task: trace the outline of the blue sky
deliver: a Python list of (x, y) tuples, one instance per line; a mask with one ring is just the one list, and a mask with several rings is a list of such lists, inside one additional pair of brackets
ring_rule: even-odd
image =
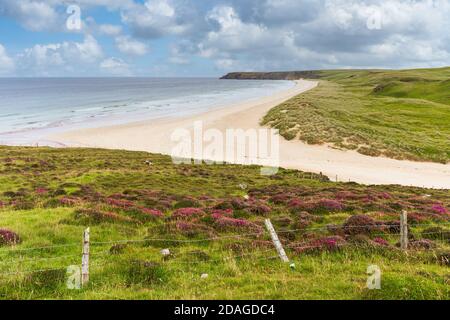
[[(365, 0), (131, 0), (0, 0), (0, 76), (218, 76), (230, 71), (301, 70), (307, 69), (436, 67), (450, 65), (450, 0), (395, 0), (387, 1)], [(66, 11), (70, 5), (80, 9), (80, 17)]]

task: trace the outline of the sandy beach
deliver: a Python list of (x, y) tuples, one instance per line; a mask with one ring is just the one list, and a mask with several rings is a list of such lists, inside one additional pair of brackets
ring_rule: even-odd
[[(302, 80), (297, 80), (295, 87), (264, 98), (251, 100), (225, 107), (198, 115), (181, 118), (169, 118), (136, 122), (128, 124), (72, 131), (51, 136), (47, 139), (69, 147), (93, 147), (142, 151), (155, 153), (170, 154), (176, 144), (170, 139), (173, 131), (182, 128), (192, 132), (195, 121), (202, 121), (204, 130), (216, 129), (222, 132), (231, 128), (248, 130), (260, 128), (259, 123), (262, 117), (272, 108), (293, 97), (317, 86), (317, 82)], [(350, 181), (366, 184), (394, 184), (432, 188), (443, 188), (450, 189), (450, 164), (445, 165), (436, 163), (423, 162), (403, 161), (380, 157), (371, 157), (360, 154), (354, 151), (343, 151), (323, 146), (315, 146), (306, 144), (298, 140), (292, 141), (287, 141), (280, 137), (280, 156), (279, 163), (281, 167), (326, 174), (331, 180)]]

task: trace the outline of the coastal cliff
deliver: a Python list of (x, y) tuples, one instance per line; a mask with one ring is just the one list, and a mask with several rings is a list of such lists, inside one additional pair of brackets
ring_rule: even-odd
[(233, 72), (226, 75), (220, 78), (221, 79), (247, 80), (295, 80), (303, 78), (310, 79), (316, 79), (320, 78), (320, 73), (317, 71), (290, 71), (288, 72)]

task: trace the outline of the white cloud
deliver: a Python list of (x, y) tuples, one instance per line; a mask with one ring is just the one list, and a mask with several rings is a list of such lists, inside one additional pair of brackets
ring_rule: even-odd
[(83, 42), (67, 42), (48, 44), (37, 44), (30, 48), (25, 49), (23, 53), (19, 54), (17, 58), (19, 62), (18, 64), (19, 72), (28, 75), (33, 74), (39, 76), (61, 75), (67, 72), (81, 73), (85, 71), (89, 72), (89, 66), (97, 62), (103, 57), (103, 52), (101, 47), (93, 36), (87, 35)]
[(231, 59), (219, 59), (215, 61), (216, 68), (227, 71), (233, 69), (231, 68), (236, 68), (237, 62)]
[(95, 62), (103, 56), (103, 52), (101, 47), (93, 36), (87, 35), (82, 43), (75, 42), (71, 43), (65, 42), (64, 45), (68, 57), (76, 59), (77, 56), (81, 61), (89, 63)]
[[(134, 0), (78, 0), (72, 1), (50, 0), (0, 0), (0, 16), (5, 16), (13, 19), (20, 23), (25, 28), (31, 31), (59, 31), (63, 30), (67, 32), (79, 32), (76, 30), (68, 30), (65, 28), (67, 19), (70, 15), (66, 11), (69, 5), (78, 5), (81, 9), (81, 14), (82, 18), (88, 12), (87, 10), (93, 7), (105, 7), (108, 11), (129, 10), (136, 7)], [(111, 28), (105, 27), (104, 32), (116, 32)], [(84, 30), (85, 25), (82, 21)]]
[[(166, 59), (170, 64), (188, 65), (196, 55), (209, 60), (220, 70), (314, 69), (318, 68), (359, 67), (405, 67), (450, 65), (450, 0), (294, 0), (214, 0), (208, 1), (184, 0), (76, 0), (82, 9), (84, 34), (95, 34), (111, 36), (120, 52), (127, 55), (144, 55), (149, 51), (148, 44), (141, 39), (151, 40), (164, 37), (172, 42)], [(24, 73), (25, 66), (38, 73), (51, 73), (71, 69), (66, 65), (77, 65), (71, 70), (87, 70), (104, 59), (102, 50), (95, 39), (88, 35), (83, 42), (64, 42), (52, 44), (38, 44), (24, 51), (14, 63)], [(36, 31), (47, 30), (67, 32), (65, 25), (67, 3), (59, 0), (0, 0), (0, 15), (14, 19), (28, 30)], [(90, 9), (98, 6), (121, 16), (121, 22), (96, 25), (94, 19), (87, 16), (96, 12)]]
[(279, 33), (275, 30), (270, 30), (265, 26), (252, 23), (243, 23), (233, 7), (225, 6), (216, 7), (207, 14), (206, 19), (217, 23), (220, 28), (216, 31), (212, 31), (208, 32), (205, 39), (201, 44), (202, 54), (207, 57), (215, 54), (219, 52), (229, 51), (233, 52), (258, 50), (272, 42), (272, 45), (279, 44), (282, 40)]
[[(230, 0), (232, 4), (215, 6), (205, 17), (209, 24), (209, 30), (197, 40), (198, 54), (205, 58), (214, 59), (216, 67), (223, 69), (257, 69), (261, 70), (274, 69), (300, 69), (333, 68), (348, 66), (361, 67), (407, 67), (450, 64), (450, 18), (450, 1), (444, 0), (394, 0), (390, 1), (372, 0), (262, 0), (244, 4), (236, 0)], [(294, 19), (295, 13), (299, 17)]]
[(151, 38), (155, 38), (167, 35), (179, 35), (188, 31), (191, 27), (192, 21), (183, 16), (186, 12), (184, 7), (176, 4), (175, 0), (147, 0), (143, 5), (137, 4), (131, 8), (122, 12), (122, 21), (130, 26), (135, 35), (140, 37)]
[(3, 0), (0, 4), (0, 13), (17, 20), (26, 28), (32, 31), (48, 30), (53, 28), (58, 18), (57, 14), (52, 5), (44, 1), (24, 0)]
[(122, 60), (122, 59), (112, 57), (104, 60), (100, 63), (100, 68), (105, 72), (108, 74), (119, 76), (127, 76), (131, 75), (131, 73), (129, 69), (129, 65)]
[(159, 1), (154, 1), (152, 2), (148, 1), (145, 3), (145, 7), (146, 7), (149, 13), (155, 16), (174, 17), (175, 13), (175, 11), (173, 7), (169, 4), (167, 0), (161, 0)]
[(170, 53), (169, 62), (173, 64), (184, 65), (186, 65), (190, 63), (191, 59), (190, 60), (191, 55), (195, 54), (197, 50), (198, 49), (194, 46), (196, 45), (190, 41), (184, 40), (182, 40), (175, 44), (172, 44), (170, 48)]
[[(233, 7), (227, 6), (217, 6), (206, 15), (207, 20), (217, 24), (216, 30), (208, 32), (198, 45), (199, 53), (202, 57), (214, 59), (216, 67), (221, 70), (274, 69), (285, 68), (287, 63), (293, 65), (297, 62), (313, 56), (310, 50), (296, 46), (295, 43), (294, 34), (289, 29), (275, 28), (271, 29), (264, 25), (242, 21), (240, 17)], [(328, 60), (323, 54), (317, 53), (314, 57), (317, 61)]]
[(6, 51), (6, 50), (2, 44), (0, 44), (0, 75), (7, 75), (11, 73), (14, 69), (15, 65), (13, 59), (9, 57)]
[(118, 36), (122, 31), (122, 26), (118, 25), (106, 24), (102, 24), (98, 26), (98, 29), (101, 34), (104, 34), (110, 36)]
[(128, 55), (134, 55), (139, 56), (144, 55), (148, 52), (148, 48), (146, 44), (144, 43), (127, 36), (120, 36), (115, 39), (116, 45), (120, 52), (121, 52)]

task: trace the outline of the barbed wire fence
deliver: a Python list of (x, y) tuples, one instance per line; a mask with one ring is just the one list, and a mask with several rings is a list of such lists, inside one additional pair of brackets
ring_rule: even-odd
[[(81, 281), (83, 285), (87, 285), (89, 280), (89, 268), (105, 265), (105, 259), (98, 261), (94, 260), (99, 257), (103, 258), (111, 255), (111, 248), (107, 250), (91, 251), (92, 248), (108, 246), (142, 244), (162, 243), (167, 244), (196, 244), (215, 243), (226, 240), (255, 240), (256, 236), (261, 236), (261, 232), (251, 232), (235, 235), (228, 235), (197, 239), (146, 238), (142, 239), (122, 239), (107, 241), (90, 241), (90, 234), (84, 230), (82, 241), (56, 245), (21, 248), (0, 248), (0, 269), (4, 267), (13, 266), (16, 270), (11, 270), (0, 272), (0, 278), (28, 274), (61, 270), (68, 266), (81, 265)], [(169, 264), (197, 265), (203, 263), (222, 263), (233, 260), (246, 258), (258, 261), (281, 259), (284, 264), (290, 262), (285, 247), (289, 253), (303, 253), (308, 250), (323, 249), (324, 243), (314, 243), (314, 240), (289, 243), (286, 239), (286, 235), (292, 234), (305, 233), (313, 231), (317, 232), (321, 231), (330, 232), (330, 226), (275, 231), (270, 219), (266, 219), (267, 234), (271, 238), (272, 244), (269, 248), (222, 257), (215, 259), (207, 259), (203, 261), (178, 261), (179, 255), (163, 261)], [(397, 237), (399, 245), (398, 251), (408, 252), (409, 247), (409, 239), (408, 235), (409, 225), (407, 219), (407, 214), (404, 210), (401, 215), (399, 224), (395, 226), (396, 232), (369, 233), (373, 237)], [(80, 248), (80, 252), (54, 257), (24, 257), (23, 255), (32, 252), (40, 252), (57, 249), (76, 248)], [(48, 262), (55, 263), (64, 263), (63, 266), (35, 269), (17, 270), (24, 263)], [(449, 244), (449, 240), (443, 236), (446, 231), (421, 232), (421, 236), (433, 236), (433, 241), (444, 245)], [(361, 228), (362, 229), (372, 228), (378, 230), (385, 228), (392, 228), (393, 224), (380, 224), (340, 226), (348, 230)], [(325, 244), (325, 249), (346, 247), (347, 243), (330, 242)], [(435, 225), (428, 223), (414, 223), (413, 227), (435, 227)], [(7, 255), (19, 254), (21, 256), (14, 258), (4, 259)], [(450, 225), (450, 222), (441, 222), (438, 226)], [(223, 249), (219, 250), (223, 254)], [(271, 252), (275, 254), (267, 255)]]

